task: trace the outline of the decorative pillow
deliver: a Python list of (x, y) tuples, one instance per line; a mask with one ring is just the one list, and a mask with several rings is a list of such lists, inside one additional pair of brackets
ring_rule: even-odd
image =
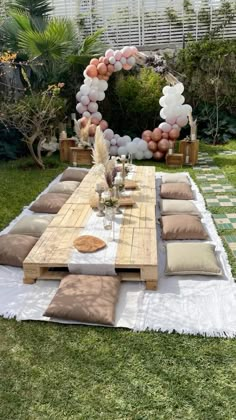
[(177, 183), (166, 183), (161, 185), (161, 198), (173, 199), (186, 200), (193, 200), (193, 193), (189, 185), (185, 183), (179, 183), (175, 182)]
[(216, 276), (223, 274), (216, 257), (214, 250), (214, 246), (210, 244), (206, 243), (191, 243), (168, 243), (166, 246), (166, 266), (165, 273), (168, 275), (186, 275), (190, 274)]
[(74, 181), (81, 182), (86, 175), (88, 174), (89, 170), (84, 168), (69, 168), (64, 171), (60, 180), (60, 182), (63, 181)]
[(106, 243), (102, 240), (101, 239), (94, 236), (88, 235), (83, 235), (74, 240), (73, 244), (76, 249), (80, 252), (86, 253), (90, 253), (95, 252), (105, 247), (106, 247)]
[(161, 220), (162, 226), (162, 239), (167, 240), (204, 240), (208, 239), (208, 235), (204, 229), (200, 219), (198, 216), (183, 214), (178, 215), (171, 215), (163, 216)]
[(4, 235), (0, 235), (0, 264), (8, 265), (13, 266), (22, 267), (23, 262), (37, 241), (37, 238), (30, 236), (14, 234), (6, 234)]
[(115, 309), (119, 291), (120, 283), (119, 277), (82, 275), (67, 275), (61, 282), (58, 290), (43, 316), (65, 319), (78, 321), (86, 323), (114, 325), (115, 319)]
[(66, 194), (46, 193), (41, 196), (34, 202), (30, 208), (30, 210), (39, 213), (47, 213), (54, 214), (58, 212), (65, 203), (69, 197), (70, 196)]
[(191, 201), (187, 200), (174, 200), (164, 199), (160, 201), (160, 206), (161, 214), (162, 216), (166, 215), (183, 214), (200, 215), (200, 213), (197, 208)]
[(188, 176), (182, 173), (167, 173), (162, 175), (162, 183), (183, 183), (190, 184), (190, 180), (189, 180)]
[(57, 193), (72, 194), (76, 189), (79, 185), (80, 183), (76, 181), (63, 181), (54, 185), (49, 189), (49, 193)]
[(47, 216), (34, 215), (30, 216), (25, 216), (20, 219), (10, 231), (9, 234), (14, 234), (27, 235), (35, 237), (40, 237), (46, 229), (48, 225), (52, 220), (54, 216)]

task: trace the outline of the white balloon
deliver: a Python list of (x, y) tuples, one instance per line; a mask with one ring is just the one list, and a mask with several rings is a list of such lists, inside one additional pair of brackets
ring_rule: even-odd
[(127, 64), (130, 64), (128, 65), (134, 66), (136, 62), (135, 57), (131, 56), (132, 57), (127, 58)]
[(120, 135), (119, 134), (115, 134), (114, 137), (115, 139), (119, 139), (120, 137)]
[(131, 141), (131, 137), (127, 135), (123, 136), (123, 139), (125, 143), (130, 143)]
[(175, 124), (176, 118), (176, 116), (172, 117), (173, 118), (168, 117), (166, 118), (166, 122), (171, 125)]
[(164, 122), (160, 124), (159, 123), (159, 128), (164, 132), (168, 133), (172, 128), (171, 125), (165, 122)]
[(106, 91), (108, 89), (108, 85), (107, 81), (103, 80), (99, 80), (99, 89), (103, 91)]
[(118, 155), (118, 147), (114, 145), (112, 146), (111, 146), (109, 151), (110, 153), (110, 155), (114, 156)]
[(81, 103), (84, 105), (88, 105), (90, 102), (90, 100), (88, 96), (86, 95), (85, 95), (81, 97)]
[(84, 83), (86, 85), (91, 86), (92, 80), (92, 78), (91, 78), (87, 76), (86, 78), (85, 76)]
[(116, 145), (117, 143), (116, 139), (114, 137), (112, 140), (111, 138), (110, 144), (112, 145)]
[(76, 97), (77, 102), (80, 102), (80, 100), (82, 96), (81, 92), (77, 92)]
[(121, 155), (119, 156), (123, 155), (127, 155), (127, 151), (128, 152), (126, 147), (124, 146), (122, 146), (118, 148), (118, 155)]
[(176, 123), (172, 125), (172, 128), (177, 129), (180, 131), (181, 127), (177, 124)]
[(144, 157), (144, 153), (142, 151), (138, 150), (135, 154), (135, 158), (138, 160), (142, 160)]
[(123, 139), (123, 137), (119, 137), (116, 141), (117, 141), (117, 145), (120, 146), (125, 146), (126, 144), (126, 143)]
[(122, 56), (120, 60), (120, 62), (122, 65), (127, 63), (127, 62), (126, 58)]
[(160, 106), (164, 107), (166, 104), (165, 102), (166, 96), (162, 96), (159, 101)]
[(165, 108), (162, 108), (160, 112), (160, 115), (162, 119), (165, 119), (167, 116)]
[(112, 49), (108, 49), (107, 51), (106, 49), (105, 56), (107, 58), (108, 58), (114, 55), (114, 50)]
[(78, 103), (76, 106), (76, 111), (81, 114), (83, 114), (86, 110), (87, 112), (87, 106), (82, 105), (84, 104)]
[(179, 127), (185, 127), (183, 126), (187, 125), (188, 121), (188, 118), (185, 116), (179, 116), (176, 121), (176, 123), (177, 123)]
[(110, 141), (109, 140), (105, 140), (107, 148), (108, 148), (109, 151), (110, 148)]
[(168, 94), (170, 89), (170, 86), (165, 86), (162, 90), (162, 92), (164, 96)]
[(88, 106), (88, 110), (92, 113), (97, 112), (98, 108), (98, 104), (95, 102), (90, 102)]
[(98, 90), (93, 88), (92, 88), (89, 93), (89, 95), (88, 95), (90, 100), (96, 102), (98, 99)]
[(95, 118), (99, 120), (100, 122), (102, 119), (102, 114), (100, 112), (96, 112), (92, 114), (92, 118)]
[(184, 91), (184, 85), (180, 82), (178, 82), (174, 87), (177, 93), (178, 93), (182, 94)]
[(83, 114), (83, 117), (90, 118), (91, 117), (91, 113), (87, 111), (86, 110)]
[(82, 95), (88, 95), (90, 90), (90, 87), (86, 85), (82, 85), (80, 88), (80, 91)]
[(114, 138), (114, 134), (113, 130), (112, 130), (108, 128), (104, 131), (103, 135), (104, 133), (104, 138), (108, 140), (112, 140), (110, 139)]
[(153, 152), (149, 150), (146, 150), (144, 153), (144, 157), (147, 159), (151, 159), (153, 155)]
[(91, 86), (96, 87), (98, 87), (99, 83), (100, 80), (96, 77), (95, 76), (92, 80)]
[(112, 56), (108, 59), (110, 64), (114, 65), (116, 61), (115, 57), (113, 56)]
[(104, 92), (99, 90), (98, 93), (98, 99), (96, 100), (100, 101), (103, 101), (105, 98), (105, 93)]
[(122, 68), (122, 63), (120, 61), (116, 61), (115, 65), (114, 63), (114, 68), (115, 72), (120, 71)]
[(131, 154), (135, 154), (137, 151), (137, 143), (136, 145), (133, 141), (130, 143), (128, 143), (126, 147), (128, 152)]
[(140, 142), (141, 138), (137, 138), (137, 137), (133, 139), (133, 143), (136, 144), (138, 144)]
[(137, 146), (139, 151), (140, 149), (143, 153), (144, 152), (148, 149), (148, 145), (146, 141), (142, 140), (141, 139)]
[(188, 115), (192, 112), (192, 108), (189, 104), (185, 104), (181, 107), (185, 110), (186, 110), (186, 115)]

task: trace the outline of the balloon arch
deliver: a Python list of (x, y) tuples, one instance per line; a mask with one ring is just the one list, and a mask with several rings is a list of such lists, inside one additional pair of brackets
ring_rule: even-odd
[(90, 120), (89, 136), (94, 137), (97, 125), (103, 130), (109, 152), (111, 156), (131, 154), (136, 159), (152, 159), (159, 160), (163, 158), (167, 151), (174, 148), (175, 140), (179, 137), (181, 128), (185, 126), (192, 111), (191, 105), (184, 104), (185, 99), (182, 94), (184, 90), (184, 85), (176, 80), (174, 86), (166, 85), (163, 89), (163, 94), (159, 102), (162, 108), (160, 112), (160, 116), (164, 121), (152, 131), (146, 129), (142, 134), (141, 138), (136, 137), (132, 140), (128, 135), (122, 136), (114, 133), (112, 129), (108, 128), (108, 122), (103, 119), (102, 115), (98, 110), (98, 102), (105, 100), (105, 92), (108, 88), (108, 81), (112, 73), (124, 70), (128, 71), (134, 67), (137, 62), (144, 64), (148, 57), (143, 54), (138, 52), (137, 48), (133, 46), (130, 47), (126, 46), (120, 50), (116, 50), (108, 49), (103, 57), (91, 59), (90, 63), (86, 68), (84, 72), (84, 82), (76, 96), (77, 104), (76, 109), (78, 113), (82, 115), (79, 122), (84, 127)]

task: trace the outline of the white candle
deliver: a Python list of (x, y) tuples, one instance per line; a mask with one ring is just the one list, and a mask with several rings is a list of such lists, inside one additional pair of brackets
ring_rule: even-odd
[(126, 155), (121, 155), (121, 160), (122, 162), (126, 160)]

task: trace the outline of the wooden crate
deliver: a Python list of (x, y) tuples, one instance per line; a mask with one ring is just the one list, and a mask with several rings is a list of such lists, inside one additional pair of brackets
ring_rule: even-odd
[(198, 159), (199, 145), (199, 140), (193, 141), (189, 141), (188, 139), (184, 139), (180, 141), (179, 146), (179, 153), (182, 153), (183, 155), (183, 160), (184, 164), (193, 166), (197, 164)]
[(75, 139), (65, 139), (60, 141), (60, 160), (63, 162), (69, 162), (70, 160), (70, 148), (75, 146), (76, 142)]
[(168, 167), (179, 168), (177, 167), (182, 167), (183, 163), (183, 154), (181, 153), (173, 153), (171, 154), (167, 154), (166, 157), (166, 164)]
[(92, 150), (91, 148), (85, 149), (83, 149), (79, 147), (71, 147), (70, 150), (70, 163), (75, 166), (78, 165), (91, 165), (92, 163)]

